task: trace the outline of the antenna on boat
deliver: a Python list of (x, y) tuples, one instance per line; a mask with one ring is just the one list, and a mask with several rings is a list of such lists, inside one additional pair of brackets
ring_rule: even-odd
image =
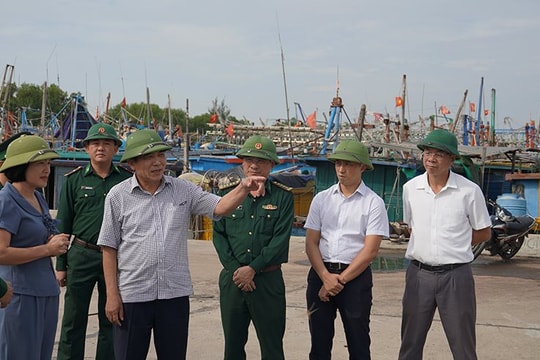
[(291, 129), (290, 120), (290, 111), (289, 107), (288, 98), (286, 78), (284, 62), (284, 53), (281, 39), (279, 23), (279, 20), (276, 13), (276, 18), (278, 30), (278, 41), (279, 39), (281, 57), (282, 71), (284, 87), (284, 91), (286, 107), (287, 125), (289, 141), (289, 147), (293, 165), (295, 161), (294, 158), (294, 151), (292, 141)]

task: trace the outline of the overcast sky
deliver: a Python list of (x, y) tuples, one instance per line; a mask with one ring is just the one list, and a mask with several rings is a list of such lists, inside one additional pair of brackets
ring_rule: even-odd
[(2, 5), (2, 24), (0, 28), (0, 65), (15, 64), (15, 83), (40, 84), (46, 80), (69, 92), (82, 92), (93, 114), (98, 106), (103, 111), (107, 94), (111, 93), (111, 104), (118, 104), (125, 95), (127, 102), (145, 102), (148, 86), (152, 103), (165, 107), (170, 94), (173, 108), (185, 108), (188, 97), (192, 116), (207, 112), (214, 98), (224, 100), (234, 116), (255, 121), (287, 117), (279, 37), (283, 48), (290, 117), (296, 116), (294, 102), (299, 103), (307, 114), (317, 109), (319, 121), (336, 93), (336, 80), (339, 74), (340, 94), (350, 117), (357, 117), (361, 105), (366, 104), (368, 111), (396, 113), (395, 98), (401, 94), (403, 74), (407, 75), (407, 116), (411, 121), (435, 113), (435, 106), (445, 105), (454, 115), (466, 89), (470, 92), (466, 101), (479, 102), (481, 77), (485, 78), (483, 100), (491, 107), (491, 89), (496, 89), (496, 126), (504, 129), (503, 117), (512, 117), (514, 129), (540, 117), (540, 2), (536, 0), (503, 1), (499, 0), (414, 0), (408, 1), (374, 0), (228, 0), (151, 0), (34, 1), (21, 0)]

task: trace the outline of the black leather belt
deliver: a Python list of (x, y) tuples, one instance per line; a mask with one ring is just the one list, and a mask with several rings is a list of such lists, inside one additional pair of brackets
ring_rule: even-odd
[(324, 264), (328, 271), (331, 273), (339, 274), (345, 270), (349, 265), (350, 264), (340, 263), (324, 262)]
[(418, 267), (419, 269), (428, 271), (433, 272), (440, 273), (450, 271), (467, 264), (469, 263), (459, 263), (440, 265), (434, 266), (425, 264), (420, 262), (416, 260), (411, 260), (411, 264), (412, 264)]
[(102, 252), (102, 250), (100, 246), (87, 242), (81, 239), (75, 237), (73, 240), (73, 244), (75, 244), (81, 247), (82, 247), (94, 250), (100, 252)]

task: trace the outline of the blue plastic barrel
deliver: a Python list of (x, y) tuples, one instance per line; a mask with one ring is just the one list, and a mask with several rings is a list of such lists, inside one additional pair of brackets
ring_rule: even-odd
[(503, 207), (509, 211), (515, 216), (522, 216), (527, 214), (527, 208), (526, 199), (522, 197), (518, 194), (512, 193), (507, 193), (497, 196), (496, 203)]

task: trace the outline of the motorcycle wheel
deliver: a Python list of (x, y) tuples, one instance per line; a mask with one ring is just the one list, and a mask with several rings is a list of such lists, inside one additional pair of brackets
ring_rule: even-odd
[(524, 241), (524, 236), (521, 237), (513, 240), (504, 242), (500, 249), (499, 249), (498, 253), (504, 260), (508, 260), (512, 258), (512, 257), (516, 255), (522, 246)]
[(487, 246), (487, 242), (482, 242), (472, 246), (473, 255), (475, 260), (483, 251), (486, 247)]

